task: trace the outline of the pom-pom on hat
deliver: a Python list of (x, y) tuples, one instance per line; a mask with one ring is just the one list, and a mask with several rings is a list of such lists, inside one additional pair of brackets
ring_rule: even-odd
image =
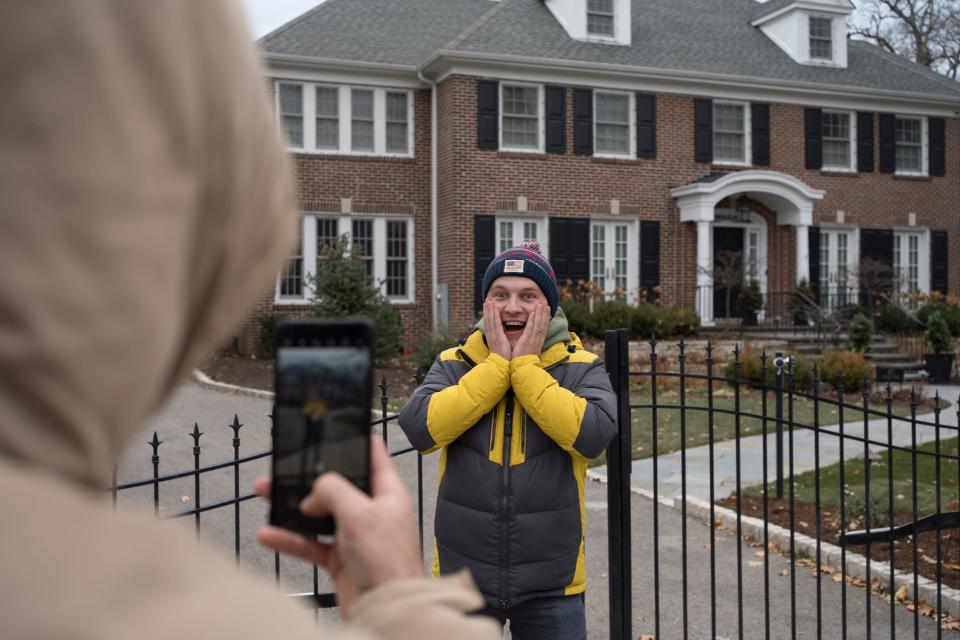
[(545, 296), (550, 307), (551, 317), (556, 313), (559, 298), (559, 294), (554, 270), (543, 254), (539, 243), (532, 241), (528, 241), (507, 250), (498, 255), (489, 265), (484, 275), (482, 286), (482, 296), (485, 300), (494, 281), (501, 276), (516, 276), (529, 278), (537, 284)]

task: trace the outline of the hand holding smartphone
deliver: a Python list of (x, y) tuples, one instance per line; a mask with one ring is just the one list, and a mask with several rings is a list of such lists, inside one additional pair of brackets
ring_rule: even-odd
[(270, 524), (295, 531), (306, 536), (333, 535), (336, 526), (332, 518), (312, 518), (300, 513), (300, 503), (309, 493), (317, 477), (328, 471), (338, 472), (366, 493), (370, 494), (370, 439), (374, 326), (368, 318), (350, 319), (283, 320), (277, 327), (275, 342), (275, 392)]

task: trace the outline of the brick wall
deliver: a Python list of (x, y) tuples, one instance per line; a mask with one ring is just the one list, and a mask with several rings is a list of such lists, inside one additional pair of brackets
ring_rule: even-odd
[[(567, 148), (564, 154), (537, 154), (478, 149), (476, 137), (476, 77), (451, 76), (438, 85), (438, 146), (438, 278), (449, 286), (450, 327), (458, 332), (473, 323), (473, 217), (478, 214), (507, 214), (519, 196), (527, 197), (531, 215), (589, 216), (610, 213), (610, 200), (620, 200), (621, 218), (661, 221), (661, 285), (665, 302), (693, 303), (696, 282), (696, 226), (679, 222), (679, 211), (669, 191), (715, 171), (738, 170), (727, 165), (694, 162), (693, 97), (665, 94), (657, 96), (657, 159), (608, 159), (573, 154), (572, 87), (567, 90)], [(960, 119), (948, 118), (946, 124), (946, 177), (907, 178), (877, 173), (842, 174), (804, 169), (804, 109), (795, 105), (770, 104), (771, 165), (757, 168), (787, 173), (827, 193), (814, 209), (814, 224), (837, 221), (837, 210), (843, 210), (846, 224), (883, 227), (908, 224), (908, 213), (915, 213), (917, 226), (949, 231), (951, 293), (960, 292), (960, 239)], [(409, 212), (415, 217), (416, 303), (398, 306), (404, 323), (407, 345), (431, 327), (430, 248), (430, 93), (421, 89), (415, 96), (415, 158), (403, 159), (295, 154), (296, 177), (303, 212), (337, 210), (340, 198), (352, 198), (354, 211)], [(795, 280), (795, 227), (776, 225), (776, 215), (756, 202), (750, 205), (768, 221), (768, 291), (788, 291)], [(265, 293), (252, 317), (272, 311), (296, 312), (302, 308), (274, 308), (272, 290)], [(250, 320), (243, 331), (241, 347), (250, 350), (256, 335), (256, 321)]]
[[(473, 319), (473, 270), (460, 251), (473, 251), (473, 215), (502, 211), (502, 203), (525, 195), (536, 209), (549, 215), (580, 216), (610, 212), (610, 200), (620, 200), (621, 218), (655, 219), (661, 222), (661, 284), (666, 301), (693, 304), (696, 276), (696, 232), (694, 224), (682, 224), (670, 190), (714, 171), (732, 171), (730, 166), (694, 162), (693, 97), (665, 94), (657, 95), (657, 158), (613, 160), (573, 154), (572, 87), (567, 90), (567, 149), (565, 154), (534, 154), (477, 149), (476, 134), (476, 78), (452, 75), (440, 84), (440, 251), (439, 281), (448, 283), (451, 290), (451, 324), (464, 326)], [(837, 209), (844, 211), (846, 224), (885, 227), (908, 224), (908, 213), (916, 213), (916, 225), (949, 230), (950, 256), (960, 254), (960, 120), (948, 118), (946, 178), (906, 178), (877, 173), (838, 174), (804, 169), (804, 110), (799, 106), (771, 104), (771, 166), (758, 168), (787, 173), (826, 193), (824, 200), (816, 203), (813, 222), (835, 222)], [(751, 205), (768, 220), (768, 290), (789, 290), (795, 278), (795, 227), (777, 225), (774, 216), (757, 203)], [(950, 261), (950, 291), (960, 294), (960, 259)]]
[[(341, 198), (350, 198), (352, 211), (358, 214), (394, 213), (411, 215), (414, 223), (414, 303), (394, 305), (401, 315), (404, 329), (402, 339), (404, 346), (411, 346), (419, 336), (429, 332), (432, 325), (431, 282), (430, 191), (430, 90), (414, 91), (414, 158), (404, 158), (294, 153), (293, 158), (299, 207), (302, 214), (327, 213), (341, 215)], [(268, 313), (299, 315), (305, 310), (303, 305), (274, 305), (275, 292), (272, 287), (261, 295), (249, 318), (240, 329), (239, 348), (243, 353), (252, 353), (255, 347), (259, 325), (257, 318)], [(268, 92), (273, 94), (273, 81), (268, 83)]]

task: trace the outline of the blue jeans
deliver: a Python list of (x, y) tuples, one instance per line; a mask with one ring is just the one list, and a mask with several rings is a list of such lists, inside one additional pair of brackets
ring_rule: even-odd
[(487, 605), (480, 613), (493, 617), (502, 623), (509, 619), (511, 633), (513, 640), (586, 640), (585, 608), (583, 595), (534, 598), (505, 610)]

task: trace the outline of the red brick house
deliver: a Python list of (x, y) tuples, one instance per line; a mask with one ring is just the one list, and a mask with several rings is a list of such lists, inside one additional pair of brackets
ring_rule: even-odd
[(560, 279), (590, 279), (606, 291), (624, 290), (632, 301), (657, 288), (662, 301), (696, 307), (705, 325), (728, 313), (713, 281), (718, 256), (740, 251), (765, 294), (791, 291), (799, 279), (807, 279), (827, 305), (834, 290), (856, 286), (852, 274), (865, 256), (891, 267), (896, 291), (960, 291), (960, 84), (863, 42), (846, 39), (846, 21), (854, 5), (845, 0), (576, 0), (329, 0), (260, 40), (268, 66), (269, 84), (296, 166), (303, 218), (300, 248), (259, 311), (297, 312), (309, 298), (302, 276), (312, 272), (318, 246), (346, 232), (367, 256), (370, 272), (400, 312), (409, 336), (438, 327), (464, 328), (479, 307), (478, 283), (487, 262), (501, 249), (533, 237), (542, 244)]

